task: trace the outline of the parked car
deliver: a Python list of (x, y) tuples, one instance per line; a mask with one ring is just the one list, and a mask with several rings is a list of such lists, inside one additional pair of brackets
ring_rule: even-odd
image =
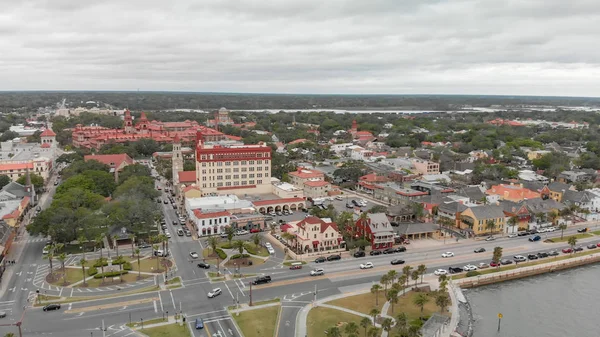
[(197, 265), (199, 268), (208, 269), (210, 268), (210, 265), (206, 263), (202, 262), (198, 263)]
[(190, 237), (192, 236), (191, 231), (190, 231), (187, 229), (184, 230), (185, 236)]
[(261, 284), (268, 283), (272, 282), (271, 281), (271, 277), (267, 275), (267, 276), (258, 277), (251, 283), (255, 285)]
[(590, 244), (586, 247), (589, 249), (595, 249), (598, 247), (594, 244)]
[(580, 233), (584, 233), (588, 231), (588, 228), (580, 228), (582, 229), (578, 229), (577, 232)]
[(383, 254), (391, 254), (396, 253), (396, 249), (392, 247), (390, 248), (388, 248), (383, 251)]
[(479, 263), (477, 267), (480, 269), (484, 269), (490, 267), (490, 265), (486, 263)]
[(509, 233), (508, 238), (514, 238), (520, 236), (518, 234), (514, 233), (510, 234)]
[(293, 262), (290, 266), (290, 270), (293, 270), (302, 269), (302, 265), (303, 266), (301, 262)]
[(252, 228), (251, 230), (250, 228), (250, 233), (259, 233), (260, 231), (260, 229), (256, 228)]
[(317, 263), (321, 263), (326, 262), (326, 258), (324, 257), (319, 257), (315, 259), (314, 262)]
[(327, 261), (332, 261), (341, 260), (341, 256), (336, 254), (332, 255), (331, 255), (327, 257)]
[(198, 258), (198, 256), (197, 252), (190, 252), (189, 254), (191, 258), (196, 259)]
[(343, 197), (339, 195), (335, 197), (335, 200), (339, 200), (339, 201), (343, 200)]
[(350, 209), (355, 207), (351, 204), (347, 203), (346, 204), (346, 208), (350, 208)]
[(61, 306), (60, 304), (48, 304), (42, 308), (44, 312), (45, 311), (49, 311), (58, 310), (62, 307)]
[(519, 262), (523, 262), (527, 261), (527, 258), (525, 256), (519, 255), (517, 255), (513, 257), (514, 261)]
[(223, 291), (219, 288), (216, 288), (212, 290), (212, 291), (207, 294), (208, 298), (213, 298), (221, 294), (222, 292)]
[(482, 247), (480, 248), (478, 248), (474, 250), (474, 253), (481, 253), (486, 251), (486, 249)]
[(496, 239), (495, 237), (491, 236), (488, 237), (484, 240), (487, 241), (492, 241)]
[(360, 250), (358, 251), (357, 251), (352, 255), (356, 258), (363, 257), (366, 255), (364, 251)]
[(441, 276), (439, 275), (444, 275), (448, 274), (448, 271), (444, 269), (438, 269), (434, 271), (434, 275)]
[(394, 259), (389, 262), (393, 265), (404, 264), (405, 262), (404, 260), (398, 259)]
[(466, 264), (463, 268), (464, 271), (474, 271), (478, 269), (477, 266), (476, 266), (469, 264), (467, 266)]
[(504, 259), (499, 262), (503, 265), (509, 265), (513, 263), (513, 261), (508, 259)]
[(374, 266), (372, 262), (366, 262), (368, 263), (360, 264), (360, 269), (369, 269), (374, 267)]
[(554, 250), (552, 250), (548, 252), (548, 255), (551, 256), (557, 256), (559, 255), (558, 251)]
[(501, 263), (499, 262), (491, 261), (489, 265), (491, 266), (489, 267), (496, 267), (500, 266)]
[(403, 246), (396, 247), (396, 252), (406, 252), (407, 248)]
[(530, 237), (529, 240), (531, 242), (533, 242), (541, 240), (541, 236), (537, 235), (536, 236)]
[(457, 267), (449, 267), (449, 273), (451, 274), (460, 273), (464, 271), (463, 268)]
[(310, 276), (315, 276), (324, 275), (324, 269), (322, 268), (317, 268), (315, 269), (310, 271)]
[(537, 254), (538, 258), (545, 258), (549, 256), (549, 254), (545, 252), (540, 252)]
[(577, 252), (583, 251), (583, 247), (582, 246), (578, 246), (574, 248), (574, 251)]
[(442, 253), (441, 256), (443, 258), (453, 257), (455, 256), (453, 252), (444, 252), (446, 253)]
[(0, 318), (5, 318), (7, 315), (5, 311), (0, 311)]
[(198, 329), (202, 329), (204, 328), (203, 319), (201, 318), (197, 318), (195, 321), (195, 328)]
[(566, 248), (562, 249), (562, 252), (566, 254), (574, 252), (573, 251), (573, 249), (571, 248)]
[(382, 251), (378, 250), (374, 250), (370, 251), (369, 255), (374, 256), (381, 255), (382, 253)]
[(537, 260), (538, 258), (539, 257), (535, 254), (529, 254), (527, 257), (528, 260)]

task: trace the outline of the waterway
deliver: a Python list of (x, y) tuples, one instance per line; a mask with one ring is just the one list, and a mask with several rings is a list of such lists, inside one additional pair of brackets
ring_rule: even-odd
[[(473, 337), (563, 337), (567, 336), (588, 337), (595, 337), (600, 336), (599, 312), (600, 288), (598, 281), (600, 274), (600, 264), (596, 264), (548, 274), (506, 282), (488, 286), (463, 290), (466, 297), (471, 305), (475, 324)], [(498, 333), (498, 316), (499, 312), (503, 315)]]

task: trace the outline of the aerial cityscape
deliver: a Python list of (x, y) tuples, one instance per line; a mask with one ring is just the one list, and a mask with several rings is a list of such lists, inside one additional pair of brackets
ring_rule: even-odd
[(0, 297), (0, 337), (47, 336), (70, 337), (454, 337), (596, 336), (595, 300), (600, 294), (595, 282), (600, 268), (600, 102), (596, 94), (598, 66), (592, 22), (600, 13), (600, 5), (587, 1), (559, 2), (431, 1), (412, 3), (389, 1), (212, 1), (208, 2), (108, 1), (98, 3), (30, 0), (8, 4), (0, 17), (0, 46), (9, 53), (0, 54)]

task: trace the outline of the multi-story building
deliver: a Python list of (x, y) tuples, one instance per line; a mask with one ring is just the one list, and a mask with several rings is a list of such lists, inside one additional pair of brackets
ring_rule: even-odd
[(434, 162), (426, 160), (418, 159), (412, 159), (411, 161), (415, 168), (415, 171), (423, 175), (431, 175), (440, 174), (440, 167), (439, 163)]
[(322, 251), (335, 250), (341, 248), (343, 241), (342, 235), (339, 232), (337, 226), (334, 222), (327, 222), (323, 219), (314, 216), (310, 216), (300, 221), (290, 223), (281, 227), (281, 230), (295, 234), (296, 237), (294, 241), (296, 245), (296, 251), (304, 253), (309, 253)]
[(189, 220), (193, 223), (194, 227), (197, 231), (197, 234), (199, 237), (208, 235), (224, 233), (226, 227), (231, 225), (231, 215), (228, 211), (224, 211), (204, 212), (200, 209), (195, 209), (189, 213)]
[(488, 196), (497, 196), (501, 200), (506, 200), (510, 201), (517, 202), (528, 199), (540, 198), (540, 193), (530, 190), (526, 188), (521, 185), (514, 185), (500, 184), (498, 185), (494, 185), (489, 189), (485, 192)]
[(478, 205), (480, 206), (470, 207), (461, 212), (460, 218), (461, 220), (460, 227), (466, 229), (471, 229), (474, 235), (484, 235), (504, 232), (505, 228), (505, 216), (503, 207), (498, 205)]
[(355, 215), (357, 235), (362, 237), (371, 242), (371, 247), (373, 250), (390, 248), (394, 245), (394, 233), (393, 228), (387, 217), (384, 213), (373, 213), (375, 214), (368, 213), (365, 218)]
[(118, 175), (126, 166), (134, 164), (134, 160), (126, 154), (118, 154), (96, 155), (84, 155), (84, 161), (95, 160), (109, 166), (110, 172), (114, 174), (115, 178), (115, 181), (118, 181)]
[(290, 179), (292, 184), (298, 188), (303, 189), (305, 182), (310, 181), (324, 181), (325, 179), (324, 173), (322, 172), (301, 167), (297, 167), (299, 168), (295, 171), (287, 173)]
[(268, 194), (272, 193), (271, 180), (271, 148), (265, 144), (245, 145), (237, 143), (231, 144), (215, 142), (205, 142), (201, 130), (197, 136), (196, 159), (196, 184), (204, 195), (227, 194), (232, 193), (240, 195), (253, 194)]
[(14, 181), (25, 174), (28, 170), (32, 173), (40, 176), (45, 179), (48, 179), (59, 151), (56, 145), (55, 137), (56, 135), (52, 130), (46, 129), (40, 135), (41, 143), (24, 143), (17, 139), (10, 141), (2, 142), (0, 148), (0, 174), (4, 174), (10, 177)]
[(332, 186), (329, 182), (320, 180), (314, 181), (306, 181), (304, 184), (304, 193), (305, 197), (313, 200), (319, 198), (325, 197), (329, 195), (328, 192), (332, 191)]

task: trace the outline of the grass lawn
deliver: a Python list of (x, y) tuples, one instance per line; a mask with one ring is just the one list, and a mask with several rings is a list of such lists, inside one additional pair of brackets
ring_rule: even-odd
[(346, 297), (331, 301), (326, 303), (328, 304), (342, 307), (362, 313), (367, 314), (374, 308), (377, 308), (380, 312), (386, 300), (382, 289), (379, 293), (379, 298), (377, 307), (375, 304), (376, 300), (375, 294), (369, 293)]
[[(554, 257), (540, 259), (532, 261), (519, 263), (518, 265), (513, 264), (505, 266), (498, 268), (491, 267), (483, 270), (478, 270), (479, 274), (482, 275), (489, 274), (502, 271), (511, 270), (519, 268), (531, 266), (538, 265), (551, 262), (564, 260), (576, 257), (584, 256), (589, 255), (600, 252), (600, 249), (593, 249), (567, 255), (562, 255)], [(462, 273), (459, 275), (452, 276), (452, 279), (461, 279), (466, 277), (466, 273)]]
[(169, 325), (159, 326), (153, 328), (138, 330), (143, 333), (149, 337), (170, 337), (174, 336), (181, 337), (191, 337), (187, 324), (181, 326), (178, 324), (167, 324)]
[(600, 235), (600, 230), (596, 231), (591, 232), (591, 234), (598, 235)]
[(582, 234), (570, 235), (566, 235), (561, 239), (560, 237), (556, 238), (549, 239), (548, 241), (555, 242), (553, 243), (562, 242), (566, 242), (570, 239), (569, 238), (573, 236), (577, 238), (578, 239), (582, 239), (592, 237), (593, 235), (586, 233), (580, 233)]
[[(333, 309), (321, 307), (317, 307), (310, 310), (307, 319), (307, 337), (320, 337), (324, 336), (324, 331), (332, 327), (337, 326), (343, 331), (345, 324), (353, 321), (358, 325), (363, 317), (351, 314), (341, 311)], [(363, 332), (362, 327), (360, 332)]]
[[(160, 318), (157, 318), (148, 320), (144, 320), (144, 325), (148, 325), (153, 324), (165, 322), (165, 318), (164, 320), (161, 316)], [(136, 322), (128, 323), (125, 325), (129, 327), (137, 328), (141, 327), (141, 322), (139, 321)]]
[[(152, 258), (142, 259), (140, 261), (140, 266), (141, 272), (145, 272), (154, 273), (158, 271), (156, 271), (157, 265), (157, 258), (153, 257)], [(138, 267), (137, 258), (131, 262), (131, 263), (133, 270), (131, 271), (138, 271)], [(164, 258), (160, 258), (161, 261), (159, 263), (160, 272), (164, 271), (164, 267), (162, 264), (162, 259)]]
[[(113, 286), (128, 283), (134, 282), (138, 281), (138, 276), (137, 272), (131, 272), (122, 276), (123, 281), (121, 284), (119, 277), (112, 278), (106, 278), (104, 283), (102, 283), (102, 279), (91, 279), (86, 281), (88, 287), (98, 287)], [(142, 279), (149, 277), (148, 275), (141, 275)], [(83, 283), (81, 283), (76, 286), (83, 287)]]
[(237, 323), (245, 337), (272, 337), (275, 333), (280, 306), (273, 306), (259, 309), (240, 312), (239, 315), (235, 314), (232, 316)]
[(168, 284), (172, 284), (181, 283), (181, 279), (179, 276), (168, 280), (167, 281), (166, 283)]
[[(79, 268), (67, 268), (66, 266), (65, 270), (66, 274), (66, 282), (70, 284), (72, 284), (76, 282), (81, 281), (83, 278), (82, 270)], [(64, 280), (62, 275), (63, 275), (62, 269), (58, 268), (60, 269), (55, 269), (54, 275), (60, 276), (56, 281), (51, 284), (56, 285), (63, 285)], [(86, 271), (87, 273), (87, 269), (86, 267)]]
[(297, 263), (299, 262), (303, 264), (303, 265), (307, 263), (305, 261), (289, 260), (290, 261), (286, 261), (282, 264), (286, 266), (291, 266), (292, 263)]
[(202, 251), (202, 255), (205, 260), (206, 263), (212, 264), (216, 264), (217, 262), (217, 257), (209, 257), (209, 255), (213, 253), (213, 250), (210, 248), (206, 248)]
[[(406, 314), (409, 322), (413, 320), (417, 319), (422, 316), (429, 316), (435, 312), (440, 312), (440, 308), (435, 304), (435, 297), (432, 295), (435, 293), (426, 293), (429, 297), (429, 301), (424, 305), (424, 309), (422, 315), (420, 307), (413, 304), (414, 299), (418, 293), (412, 291), (400, 297), (398, 303), (394, 305), (394, 314), (391, 313), (391, 307), (388, 311), (388, 315), (395, 317), (402, 312)], [(397, 329), (392, 329), (390, 336), (395, 336), (398, 331)]]
[(254, 243), (246, 243), (245, 247), (247, 252), (251, 254), (259, 256), (266, 257), (270, 255), (268, 251), (265, 247), (261, 246), (255, 246)]

